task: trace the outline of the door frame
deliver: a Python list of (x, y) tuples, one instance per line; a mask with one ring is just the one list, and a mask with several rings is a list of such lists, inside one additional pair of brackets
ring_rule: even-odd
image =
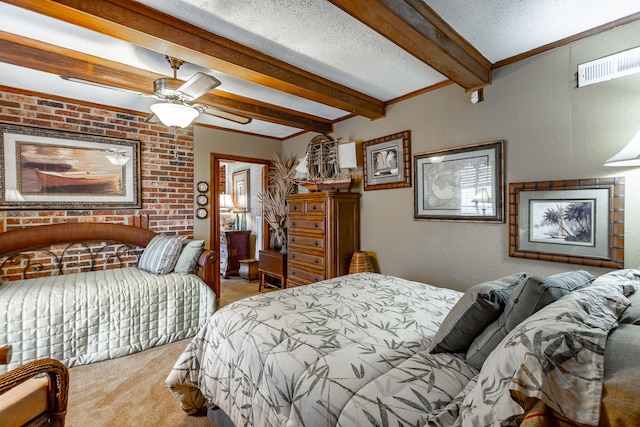
[[(210, 245), (212, 249), (216, 254), (220, 254), (220, 221), (219, 196), (221, 188), (220, 175), (220, 163), (226, 161), (240, 162), (264, 165), (268, 168), (263, 168), (262, 179), (262, 189), (266, 188), (268, 184), (268, 173), (269, 169), (272, 165), (272, 160), (219, 153), (210, 153), (210, 181), (212, 184), (212, 193), (211, 202), (212, 206), (209, 225), (210, 231)], [(262, 248), (258, 248), (263, 250), (268, 243), (269, 233), (268, 224), (262, 214)], [(220, 282), (220, 263), (217, 262), (214, 270), (216, 277), (216, 281)]]

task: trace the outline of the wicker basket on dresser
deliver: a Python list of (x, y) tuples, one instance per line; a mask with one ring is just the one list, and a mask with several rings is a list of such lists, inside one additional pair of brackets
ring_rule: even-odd
[(352, 254), (359, 249), (360, 237), (359, 194), (343, 192), (314, 192), (302, 194), (295, 194), (287, 197), (288, 250), (287, 271), (287, 287), (298, 286), (348, 274)]

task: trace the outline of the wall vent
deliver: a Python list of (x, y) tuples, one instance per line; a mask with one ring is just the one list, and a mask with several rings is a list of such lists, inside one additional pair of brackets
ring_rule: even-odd
[(578, 87), (581, 87), (600, 82), (610, 80), (616, 78), (633, 74), (640, 72), (640, 47), (632, 49), (615, 54), (586, 63), (578, 65)]

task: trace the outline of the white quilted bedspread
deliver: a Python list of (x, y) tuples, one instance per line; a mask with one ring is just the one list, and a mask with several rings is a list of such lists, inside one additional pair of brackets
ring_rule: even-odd
[(215, 310), (215, 293), (195, 275), (170, 274), (158, 276), (131, 267), (6, 282), (0, 286), (0, 344), (13, 346), (12, 363), (0, 367), (0, 373), (30, 361), (45, 357), (56, 358), (69, 367), (120, 357), (160, 345), (194, 336)]

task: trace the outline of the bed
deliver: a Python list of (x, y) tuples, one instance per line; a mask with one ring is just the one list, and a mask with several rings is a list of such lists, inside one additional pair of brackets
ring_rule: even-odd
[(637, 362), (627, 360), (604, 344), (629, 345), (628, 339), (612, 339), (619, 323), (630, 328), (625, 333), (634, 335), (640, 320), (640, 312), (628, 297), (640, 303), (634, 292), (640, 284), (640, 270), (619, 270), (596, 278), (581, 269), (549, 277), (520, 273), (473, 286), (464, 293), (374, 273), (348, 275), (310, 285), (277, 291), (238, 301), (216, 312), (184, 351), (165, 381), (186, 413), (195, 413), (206, 406), (216, 426), (374, 426), (533, 425), (536, 420), (572, 423), (566, 425), (640, 425), (639, 369), (628, 372)]
[(92, 223), (62, 223), (16, 229), (0, 234), (0, 269), (3, 273), (4, 282), (0, 280), (0, 344), (12, 346), (11, 363), (0, 367), (5, 372), (27, 362), (43, 358), (57, 359), (69, 367), (124, 356), (156, 346), (192, 337), (215, 311), (218, 286), (214, 274), (217, 257), (214, 252), (204, 249), (202, 241), (158, 234), (150, 230), (118, 224)]

